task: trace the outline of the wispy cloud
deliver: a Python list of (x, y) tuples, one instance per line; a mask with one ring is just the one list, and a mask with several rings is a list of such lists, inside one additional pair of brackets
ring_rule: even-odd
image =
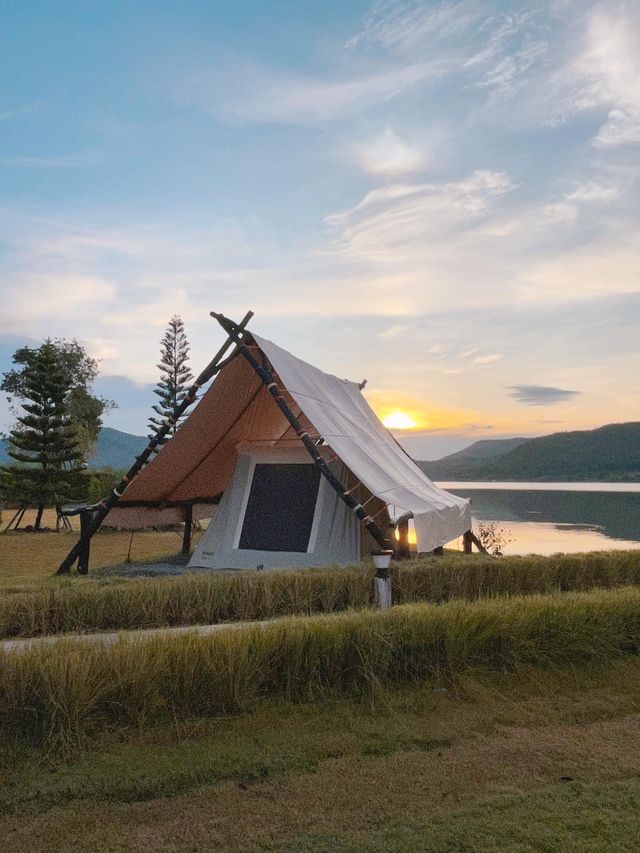
[(30, 168), (60, 168), (64, 169), (71, 168), (86, 168), (98, 165), (104, 161), (104, 155), (97, 152), (81, 152), (76, 154), (58, 155), (28, 156), (0, 157), (0, 165)]
[(619, 186), (612, 184), (604, 185), (594, 181), (588, 181), (578, 185), (570, 192), (566, 196), (567, 201), (584, 202), (609, 203), (618, 200), (622, 194)]
[(420, 170), (424, 165), (424, 157), (418, 145), (404, 140), (390, 128), (386, 128), (384, 132), (368, 143), (355, 146), (356, 157), (363, 170), (377, 176), (396, 176), (413, 173)]
[(509, 176), (501, 172), (477, 171), (458, 181), (441, 184), (428, 183), (394, 184), (371, 191), (355, 206), (349, 210), (329, 215), (326, 222), (336, 230), (335, 242), (336, 250), (362, 258), (396, 261), (425, 252), (429, 242), (463, 224), (472, 222), (483, 215), (495, 200), (514, 188)]
[(390, 52), (405, 55), (423, 48), (426, 39), (444, 41), (453, 38), (458, 38), (483, 16), (477, 5), (470, 2), (456, 2), (442, 3), (436, 6), (415, 0), (408, 2), (398, 2), (398, 0), (376, 0), (364, 18), (362, 29), (349, 39), (346, 44), (347, 49), (359, 48), (377, 45)]
[(539, 11), (501, 10), (498, 4), (489, 0), (478, 2), (444, 2), (435, 6), (425, 2), (400, 2), (390, 0), (386, 2), (376, 2), (366, 17), (362, 29), (347, 44), (348, 48), (361, 50), (375, 46), (393, 55), (400, 56), (408, 60), (427, 51), (432, 55), (455, 57), (457, 61), (451, 64), (451, 73), (473, 78), (471, 85), (488, 89), (505, 89), (518, 85), (531, 69), (543, 59), (549, 48), (547, 37), (549, 22)]
[(573, 390), (569, 390), (550, 386), (528, 385), (517, 385), (515, 386), (509, 386), (508, 390), (512, 398), (521, 403), (531, 406), (553, 405), (562, 402), (568, 401), (576, 397), (580, 392)]
[(311, 125), (332, 121), (388, 101), (418, 84), (442, 77), (448, 69), (450, 62), (440, 59), (402, 64), (376, 63), (363, 70), (359, 67), (349, 68), (340, 75), (331, 73), (315, 76), (258, 66), (249, 62), (232, 63), (233, 67), (204, 68), (191, 71), (174, 89), (174, 99), (205, 110), (221, 118), (235, 122), (252, 123), (275, 123)]
[(378, 333), (377, 337), (386, 340), (397, 338), (405, 334), (410, 328), (408, 325), (400, 323), (395, 323), (384, 330)]
[(576, 2), (570, 1), (555, 6), (554, 48), (548, 60), (540, 64), (530, 76), (527, 97), (511, 105), (520, 118), (531, 122), (553, 126), (569, 122), (576, 116), (589, 113), (601, 121), (592, 139), (593, 145), (603, 150), (640, 143), (640, 59), (637, 48), (640, 37), (640, 11), (637, 0), (618, 0), (610, 3), (598, 2)]
[(576, 112), (604, 107), (609, 109), (607, 120), (600, 128), (594, 141), (598, 147), (610, 147), (640, 142), (640, 53), (637, 48), (640, 41), (640, 10), (635, 0), (629, 2), (613, 3), (596, 7), (588, 17), (582, 49), (571, 66), (577, 84), (573, 106)]
[(479, 365), (483, 365), (494, 364), (502, 360), (503, 355), (498, 353), (485, 354), (487, 355), (478, 356), (473, 359), (473, 364)]

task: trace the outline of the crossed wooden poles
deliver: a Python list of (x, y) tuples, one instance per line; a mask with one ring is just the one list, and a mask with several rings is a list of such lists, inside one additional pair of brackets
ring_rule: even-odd
[[(91, 517), (85, 516), (79, 540), (60, 565), (56, 574), (68, 574), (75, 562), (79, 561), (78, 571), (85, 574), (88, 570), (88, 550), (91, 539), (99, 529), (112, 508), (117, 505), (128, 487), (163, 443), (171, 428), (195, 400), (198, 390), (209, 381), (233, 358), (240, 354), (246, 358), (269, 391), (285, 417), (301, 439), (314, 462), (343, 500), (367, 528), (381, 548), (391, 548), (390, 542), (383, 532), (357, 501), (347, 491), (346, 487), (333, 473), (281, 395), (274, 380), (270, 365), (258, 363), (244, 342), (244, 331), (253, 314), (250, 310), (238, 325), (221, 314), (210, 312), (228, 334), (227, 340), (190, 388), (174, 415), (168, 418), (121, 480), (107, 497), (91, 509)], [(234, 343), (237, 347), (227, 359), (223, 358)]]

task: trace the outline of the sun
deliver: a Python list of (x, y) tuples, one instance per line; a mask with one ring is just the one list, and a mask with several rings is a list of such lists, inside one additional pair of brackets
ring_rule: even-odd
[(400, 411), (394, 411), (384, 418), (383, 425), (389, 429), (395, 429), (406, 430), (415, 428), (416, 424), (415, 420), (405, 413)]

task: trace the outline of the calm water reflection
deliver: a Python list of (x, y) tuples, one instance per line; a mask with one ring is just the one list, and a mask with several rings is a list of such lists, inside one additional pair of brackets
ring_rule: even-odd
[(505, 551), (513, 554), (571, 552), (608, 549), (640, 548), (640, 484), (572, 484), (456, 483), (439, 483), (444, 487), (456, 494), (470, 499), (474, 518), (478, 520), (497, 521), (509, 530), (514, 541)]

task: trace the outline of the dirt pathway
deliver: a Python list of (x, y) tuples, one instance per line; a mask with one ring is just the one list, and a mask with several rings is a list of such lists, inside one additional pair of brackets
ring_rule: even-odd
[(187, 633), (206, 635), (220, 631), (245, 628), (251, 626), (263, 626), (280, 620), (272, 620), (269, 622), (261, 621), (222, 623), (207, 625), (193, 625), (132, 630), (126, 630), (101, 633), (77, 634), (58, 634), (27, 638), (19, 638), (0, 641), (0, 653), (5, 652), (17, 653), (24, 652), (37, 648), (54, 645), (61, 642), (81, 642), (89, 644), (101, 644), (105, 646), (114, 645), (120, 638), (142, 640), (160, 636), (180, 636)]

